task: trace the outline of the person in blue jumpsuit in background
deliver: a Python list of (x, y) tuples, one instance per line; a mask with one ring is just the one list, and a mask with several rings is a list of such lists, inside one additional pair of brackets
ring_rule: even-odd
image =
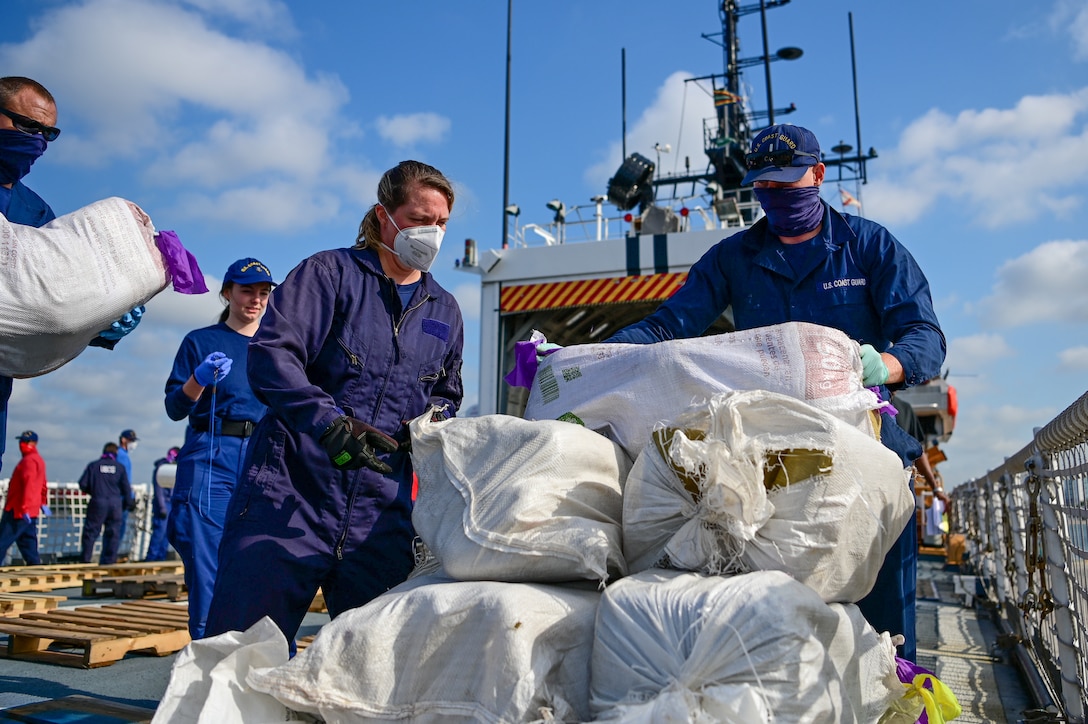
[(226, 271), (220, 294), (226, 305), (217, 324), (192, 331), (182, 341), (165, 387), (165, 408), (172, 420), (188, 419), (184, 443), (178, 455), (176, 477), (166, 535), (183, 562), (189, 598), (189, 629), (193, 640), (203, 637), (218, 567), (218, 552), (229, 502), (239, 480), (251, 434), (267, 408), (254, 395), (246, 376), (247, 349), (264, 313), (274, 282), (269, 268), (254, 258), (236, 260)]
[(405, 580), (413, 565), (411, 510), (412, 465), (405, 443), (409, 441), (407, 422), (435, 407), (432, 417), (454, 415), (462, 400), (462, 317), (456, 300), (427, 272), (438, 252), (454, 200), (453, 187), (437, 168), (406, 160), (384, 174), (377, 189), (377, 202), (365, 215), (354, 247), (322, 251), (299, 263), (272, 296), (267, 313), (249, 348), (249, 379), (255, 393), (270, 406), (254, 434), (244, 477), (232, 499), (220, 551), (220, 568), (206, 634), (246, 629), (267, 614), (293, 644), (293, 638), (320, 586), (331, 616), (361, 605)]
[[(19, 76), (0, 77), (0, 212), (9, 222), (39, 228), (57, 217), (46, 201), (20, 181), (30, 172), (32, 165), (58, 136), (56, 102), (51, 93), (37, 81)], [(104, 331), (90, 344), (111, 349), (120, 338), (132, 331), (139, 322), (145, 309), (138, 307)], [(8, 402), (12, 392), (13, 378), (0, 375), (0, 471), (6, 446)]]
[[(731, 305), (738, 331), (797, 320), (840, 329), (860, 344), (865, 386), (879, 387), (883, 399), (888, 400), (888, 390), (924, 383), (941, 372), (947, 345), (933, 309), (929, 284), (914, 258), (885, 228), (869, 220), (836, 212), (818, 196), (825, 172), (817, 139), (809, 130), (793, 125), (774, 125), (755, 135), (747, 160), (748, 172), (742, 183), (754, 183), (754, 192), (766, 215), (750, 227), (718, 243), (692, 266), (685, 284), (648, 317), (617, 332), (606, 341), (617, 343), (646, 343), (699, 336)], [(884, 563), (873, 591), (858, 606), (875, 629), (905, 636), (902, 657), (915, 661), (916, 528), (913, 517)], [(881, 426), (881, 440), (909, 466), (921, 453), (920, 444), (890, 420)]]
[(152, 481), (152, 521), (150, 538), (146, 555), (144, 561), (166, 561), (169, 548), (167, 537), (167, 521), (171, 508), (171, 501), (173, 482), (167, 487), (160, 486), (159, 477), (160, 469), (165, 465), (174, 466), (181, 448), (174, 446), (169, 449), (165, 457), (155, 460)]
[(132, 498), (131, 487), (124, 467), (117, 460), (117, 444), (110, 442), (105, 445), (101, 457), (87, 465), (78, 482), (80, 490), (90, 496), (86, 512), (81, 542), (81, 562), (91, 563), (95, 544), (104, 525), (100, 564), (108, 565), (116, 562), (119, 543), (119, 529), (125, 501)]
[[(135, 484), (135, 480), (130, 452), (135, 450), (138, 444), (138, 439), (134, 430), (126, 429), (121, 432), (118, 439), (117, 459), (124, 467), (131, 487)], [(125, 537), (127, 529), (128, 512), (135, 510), (135, 493), (133, 489), (131, 498), (124, 501), (119, 531), (119, 543), (118, 552), (120, 556), (127, 556), (129, 551), (125, 544)]]

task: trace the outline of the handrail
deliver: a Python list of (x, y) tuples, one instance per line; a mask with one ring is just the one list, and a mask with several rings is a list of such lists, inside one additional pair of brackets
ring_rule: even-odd
[(1088, 392), (1036, 432), (1032, 441), (984, 475), (955, 488), (952, 507), (956, 531), (965, 535), (968, 549), (965, 565), (982, 580), (990, 606), (1002, 617), (998, 625), (1018, 647), (1013, 657), (1033, 664), (1028, 677), (1035, 690), (1044, 685), (1049, 696), (1036, 698), (1060, 708), (1065, 721), (1083, 723), (1088, 709), (1088, 694), (1082, 683), (1088, 680), (1088, 469)]

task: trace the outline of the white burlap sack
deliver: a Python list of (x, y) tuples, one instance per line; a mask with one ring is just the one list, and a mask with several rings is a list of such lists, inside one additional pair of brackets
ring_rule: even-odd
[(752, 724), (756, 722), (875, 722), (891, 701), (903, 694), (895, 674), (894, 649), (887, 635), (878, 635), (860, 616), (855, 607), (833, 607), (823, 603), (811, 589), (776, 571), (723, 577), (659, 570), (636, 574), (608, 586), (599, 604), (591, 662), (590, 706), (598, 720), (653, 723), (671, 721)]
[(255, 690), (272, 695), (292, 709), (317, 714), (327, 721), (347, 723), (402, 721), (418, 724), (462, 722), (528, 722), (541, 720), (545, 709), (559, 721), (588, 721), (589, 658), (599, 594), (591, 584), (587, 590), (567, 586), (489, 582), (454, 582), (439, 576), (423, 576), (406, 582), (361, 607), (344, 613), (323, 627), (311, 645), (287, 665), (250, 674), (247, 681)]
[(288, 645), (282, 633), (269, 617), (264, 617), (245, 632), (230, 632), (192, 642), (179, 653), (171, 671), (169, 683), (152, 720), (152, 724), (220, 724), (224, 722), (241, 722), (255, 724), (300, 720), (311, 721), (312, 717), (292, 712), (270, 695), (252, 689), (244, 682), (248, 673), (283, 666), (288, 660)]
[(99, 332), (164, 289), (169, 281), (162, 257), (153, 240), (154, 230), (149, 218), (136, 205), (116, 197), (99, 201), (56, 219), (40, 229), (11, 223), (0, 215), (0, 376), (31, 377), (49, 372), (74, 359)]
[(728, 334), (643, 345), (623, 344), (586, 344), (560, 349), (544, 358), (533, 382), (524, 416), (528, 419), (557, 419), (566, 414), (574, 415), (587, 426), (620, 444), (632, 459), (636, 459), (657, 423), (672, 420), (693, 403), (723, 391), (766, 389), (804, 400), (871, 434), (874, 430), (869, 413), (880, 403), (874, 394), (863, 387), (859, 347), (841, 331), (808, 323), (793, 322)]
[(432, 422), (428, 412), (410, 423), (413, 465), (419, 480), (418, 498), (413, 511), (413, 523), (418, 534), (448, 574), (459, 580), (501, 580), (511, 582), (551, 582), (587, 579), (600, 581), (627, 572), (621, 550), (622, 483), (631, 463), (620, 448), (602, 436), (573, 423), (554, 421), (531, 422), (503, 414)]
[(634, 466), (625, 484), (623, 521), (624, 553), (631, 572), (659, 566), (711, 573), (736, 573), (780, 569), (814, 589), (826, 601), (857, 602), (871, 590), (884, 558), (913, 515), (914, 503), (908, 476), (897, 456), (876, 440), (835, 417), (792, 397), (759, 390), (719, 394), (681, 416), (674, 426), (659, 429)]

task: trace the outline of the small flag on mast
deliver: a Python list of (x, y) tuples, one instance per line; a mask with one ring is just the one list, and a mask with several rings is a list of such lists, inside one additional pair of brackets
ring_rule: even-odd
[(840, 188), (841, 202), (844, 207), (853, 205), (860, 209), (861, 205), (860, 201), (844, 188)]
[(739, 102), (739, 96), (724, 88), (720, 89), (715, 88), (713, 92), (715, 106), (719, 107)]

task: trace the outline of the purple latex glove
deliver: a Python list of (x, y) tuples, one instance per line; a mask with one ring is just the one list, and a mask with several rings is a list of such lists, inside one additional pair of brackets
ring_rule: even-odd
[[(902, 684), (911, 684), (916, 676), (920, 674), (931, 674), (934, 673), (914, 663), (896, 656), (895, 659), (896, 663), (897, 675)], [(918, 724), (928, 724), (929, 720), (927, 712), (923, 709), (918, 720)], [(932, 685), (926, 687), (932, 690)]]
[(530, 389), (538, 368), (537, 349), (537, 343), (533, 341), (517, 341), (515, 345), (514, 353), (515, 361), (514, 367), (503, 379), (510, 385)]
[(163, 260), (176, 292), (184, 294), (201, 294), (209, 291), (195, 257), (183, 246), (175, 231), (158, 231), (155, 236), (156, 244), (163, 256)]
[(868, 387), (867, 389), (874, 393), (878, 399), (879, 403), (876, 409), (878, 413), (887, 415), (894, 418), (898, 412), (892, 403), (888, 400), (884, 400), (881, 396), (880, 387)]

